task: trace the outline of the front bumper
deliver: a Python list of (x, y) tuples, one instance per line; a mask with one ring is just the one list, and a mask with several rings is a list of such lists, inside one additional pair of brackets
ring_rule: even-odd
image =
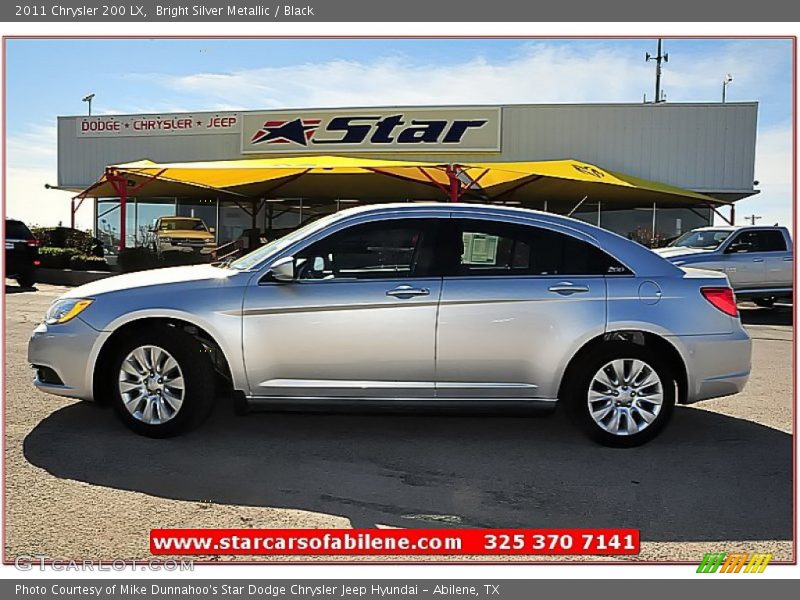
[(158, 243), (159, 252), (180, 252), (191, 253), (196, 252), (202, 255), (212, 254), (216, 247), (215, 243), (195, 242), (172, 242), (162, 241)]
[(40, 324), (32, 333), (28, 346), (28, 362), (37, 367), (45, 367), (53, 371), (60, 383), (42, 380), (38, 374), (34, 377), (34, 385), (43, 391), (58, 395), (88, 400), (93, 399), (93, 368), (98, 350), (109, 333), (96, 330), (77, 317), (67, 323), (55, 325)]
[(676, 341), (680, 347), (687, 369), (687, 396), (685, 400), (687, 404), (709, 399), (740, 393), (748, 381), (751, 369), (751, 359), (752, 343), (750, 337), (740, 326), (733, 333), (720, 335), (707, 335), (677, 336)]

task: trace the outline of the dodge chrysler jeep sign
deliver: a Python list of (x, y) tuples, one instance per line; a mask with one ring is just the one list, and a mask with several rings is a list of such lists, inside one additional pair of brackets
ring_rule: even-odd
[(315, 110), (287, 112), (242, 113), (242, 153), (316, 153), (402, 151), (411, 152), (495, 152), (500, 150), (500, 126), (501, 114), (499, 108), (452, 108)]

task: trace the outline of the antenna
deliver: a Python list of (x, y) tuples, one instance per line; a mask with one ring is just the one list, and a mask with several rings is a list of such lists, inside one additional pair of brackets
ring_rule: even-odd
[(655, 94), (654, 103), (666, 102), (666, 94), (662, 94), (661, 87), (662, 62), (668, 62), (669, 55), (666, 53), (662, 54), (662, 39), (658, 37), (657, 46), (657, 53), (654, 57), (648, 52), (646, 55), (646, 63), (652, 60), (656, 62)]

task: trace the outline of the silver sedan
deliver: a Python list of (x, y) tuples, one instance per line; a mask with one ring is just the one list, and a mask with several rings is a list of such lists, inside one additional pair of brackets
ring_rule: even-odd
[(216, 397), (231, 397), (235, 409), (243, 413), (253, 406), (370, 405), (554, 406), (558, 400), (566, 404), (576, 423), (601, 444), (634, 446), (653, 438), (666, 425), (676, 403), (688, 403), (741, 392), (750, 372), (751, 342), (740, 322), (731, 288), (724, 274), (679, 268), (639, 245), (610, 232), (579, 221), (547, 213), (485, 205), (403, 204), (352, 209), (324, 217), (229, 264), (170, 268), (116, 276), (73, 289), (55, 301), (29, 341), (29, 355), (38, 388), (54, 394), (113, 403), (125, 423), (137, 433), (157, 437), (176, 434), (204, 421)]

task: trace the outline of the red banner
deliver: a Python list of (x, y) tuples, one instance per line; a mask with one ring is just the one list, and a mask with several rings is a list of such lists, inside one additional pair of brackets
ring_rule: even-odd
[(153, 529), (150, 534), (150, 552), (157, 555), (465, 555), (637, 555), (640, 550), (639, 531), (634, 529), (370, 529)]

